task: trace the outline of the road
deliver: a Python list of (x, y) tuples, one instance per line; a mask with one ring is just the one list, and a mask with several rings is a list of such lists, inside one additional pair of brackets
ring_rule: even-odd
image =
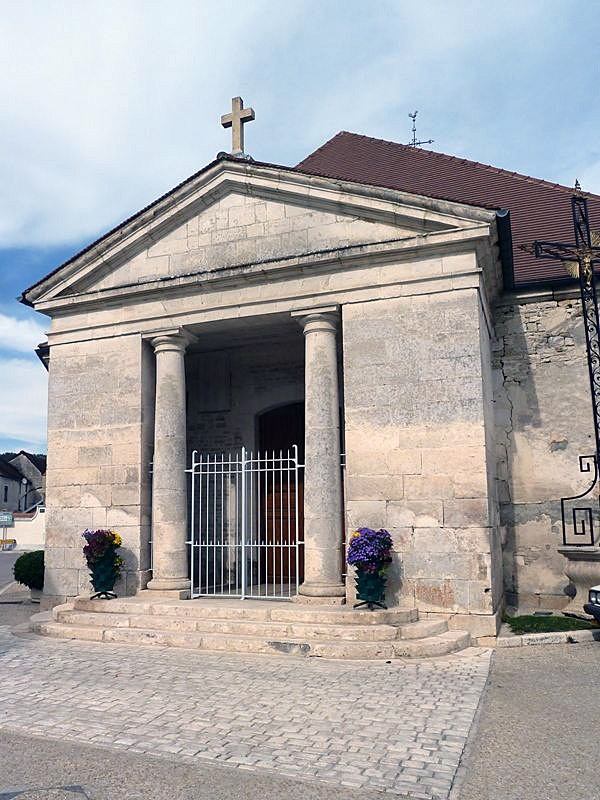
[(6, 550), (4, 551), (0, 550), (0, 591), (5, 588), (13, 582), (13, 566), (20, 553)]
[(600, 641), (584, 644), (547, 645), (496, 650), (487, 686), (459, 770), (451, 800), (594, 800), (600, 797), (600, 770), (598, 766), (598, 710), (600, 706)]

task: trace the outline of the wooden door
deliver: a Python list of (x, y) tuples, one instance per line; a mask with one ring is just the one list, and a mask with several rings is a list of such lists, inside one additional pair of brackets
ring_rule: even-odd
[[(270, 583), (302, 582), (303, 578), (303, 547), (300, 547), (297, 570), (293, 546), (298, 541), (303, 542), (303, 489), (304, 469), (299, 469), (296, 483), (282, 470), (279, 476), (276, 471), (263, 479), (261, 490), (265, 511), (261, 526), (261, 537), (266, 546), (264, 550), (264, 573)], [(304, 403), (295, 403), (267, 411), (259, 417), (259, 450), (268, 458), (273, 453), (276, 461), (281, 453), (286, 454), (295, 444), (298, 448), (299, 463), (303, 466), (304, 454)], [(298, 514), (296, 523), (296, 501)]]

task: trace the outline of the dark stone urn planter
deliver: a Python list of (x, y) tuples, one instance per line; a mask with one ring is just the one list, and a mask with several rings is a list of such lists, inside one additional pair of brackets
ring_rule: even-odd
[(387, 577), (385, 574), (381, 575), (379, 569), (375, 572), (365, 571), (357, 567), (355, 580), (356, 586), (356, 594), (357, 598), (360, 602), (354, 605), (355, 609), (366, 605), (371, 611), (376, 607), (386, 609), (385, 600), (385, 590)]
[(91, 599), (102, 597), (106, 599), (115, 598), (116, 594), (113, 591), (115, 583), (119, 576), (120, 571), (116, 564), (116, 554), (115, 549), (111, 547), (107, 551), (105, 555), (90, 568), (91, 582), (95, 593)]
[(356, 569), (355, 577), (357, 598), (360, 602), (354, 605), (355, 609), (366, 605), (372, 611), (375, 607), (386, 609), (385, 600), (386, 575), (387, 569), (392, 560), (392, 539), (388, 531), (384, 529), (376, 530), (366, 527), (360, 527), (350, 535), (347, 556), (347, 563)]
[(95, 593), (90, 599), (103, 598), (108, 599), (115, 598), (114, 586), (121, 573), (121, 569), (124, 563), (118, 551), (122, 544), (121, 536), (115, 531), (103, 529), (93, 530), (86, 529), (82, 535), (86, 542), (83, 552), (90, 574), (91, 582)]

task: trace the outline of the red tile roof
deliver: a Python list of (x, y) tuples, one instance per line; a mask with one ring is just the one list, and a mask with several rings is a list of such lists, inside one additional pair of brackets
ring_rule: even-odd
[[(574, 242), (570, 199), (573, 189), (457, 157), (346, 132), (340, 132), (296, 166), (302, 172), (389, 188), (431, 197), (495, 209), (509, 209), (512, 233), (515, 286), (544, 283), (558, 284), (569, 279), (560, 262), (537, 259), (518, 248), (523, 244), (529, 245), (535, 240)], [(600, 196), (586, 194), (592, 230), (600, 230)]]

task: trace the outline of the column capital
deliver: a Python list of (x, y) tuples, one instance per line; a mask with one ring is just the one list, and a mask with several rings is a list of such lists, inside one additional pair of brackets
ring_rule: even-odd
[(143, 334), (143, 339), (149, 341), (153, 347), (156, 353), (175, 350), (184, 353), (188, 346), (193, 342), (197, 341), (197, 337), (181, 327), (174, 327), (174, 328), (151, 331)]
[(296, 319), (303, 329), (305, 334), (317, 331), (327, 331), (335, 333), (338, 327), (339, 319), (339, 305), (331, 305), (290, 312), (291, 316)]

